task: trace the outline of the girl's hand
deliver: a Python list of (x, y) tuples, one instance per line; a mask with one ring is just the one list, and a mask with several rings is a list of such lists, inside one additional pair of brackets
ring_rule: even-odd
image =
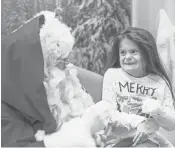
[(140, 124), (138, 125), (136, 134), (133, 140), (134, 144), (132, 145), (135, 146), (140, 143), (146, 141), (149, 137), (149, 136), (155, 132), (159, 129), (159, 125), (158, 124), (153, 118), (150, 118)]

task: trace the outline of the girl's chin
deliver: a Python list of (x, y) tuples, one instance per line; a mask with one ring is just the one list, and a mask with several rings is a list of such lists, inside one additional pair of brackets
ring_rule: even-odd
[(138, 70), (136, 66), (124, 66), (122, 69), (127, 73), (130, 75), (132, 75), (138, 72)]
[(135, 65), (124, 65), (123, 68), (125, 71), (129, 70), (133, 70), (137, 69), (137, 66)]

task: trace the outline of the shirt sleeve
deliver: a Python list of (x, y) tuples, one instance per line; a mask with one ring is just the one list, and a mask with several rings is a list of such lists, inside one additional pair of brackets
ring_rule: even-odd
[(173, 99), (171, 92), (168, 86), (166, 84), (164, 92), (165, 96), (164, 94), (163, 106), (165, 107), (169, 107), (169, 108), (174, 110)]
[(166, 130), (170, 131), (175, 129), (175, 111), (173, 103), (173, 98), (171, 94), (171, 92), (168, 86), (166, 84), (164, 91), (164, 96), (161, 102), (161, 106), (160, 109), (159, 109), (157, 114), (155, 114), (155, 117), (158, 122), (162, 128), (163, 127)]

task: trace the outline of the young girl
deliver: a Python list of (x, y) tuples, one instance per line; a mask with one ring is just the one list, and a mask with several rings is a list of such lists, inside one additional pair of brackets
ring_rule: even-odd
[[(148, 136), (148, 140), (144, 144), (148, 146), (148, 143), (152, 142), (156, 143), (161, 146), (159, 138), (166, 141), (169, 146), (172, 145), (167, 141), (163, 137), (159, 135), (151, 137), (152, 133), (157, 133), (159, 126), (169, 131), (175, 129), (175, 113), (173, 104), (174, 102), (174, 97), (171, 83), (163, 66), (161, 63), (157, 50), (156, 44), (154, 39), (151, 34), (147, 31), (143, 29), (135, 28), (131, 27), (126, 30), (117, 36), (116, 40), (113, 46), (113, 62), (114, 68), (108, 69), (104, 76), (103, 87), (103, 92), (102, 99), (114, 105), (115, 104), (119, 112), (124, 112), (128, 114), (134, 114), (146, 117), (146, 120), (138, 121), (136, 126), (137, 130), (136, 134), (133, 140), (133, 146), (137, 145), (142, 140), (145, 140)], [(116, 123), (112, 120), (112, 124)], [(119, 118), (120, 114), (119, 115), (115, 118)]]

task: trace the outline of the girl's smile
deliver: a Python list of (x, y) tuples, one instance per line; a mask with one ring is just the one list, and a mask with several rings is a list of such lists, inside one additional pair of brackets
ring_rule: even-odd
[(125, 65), (131, 65), (136, 64), (136, 62), (124, 62)]

